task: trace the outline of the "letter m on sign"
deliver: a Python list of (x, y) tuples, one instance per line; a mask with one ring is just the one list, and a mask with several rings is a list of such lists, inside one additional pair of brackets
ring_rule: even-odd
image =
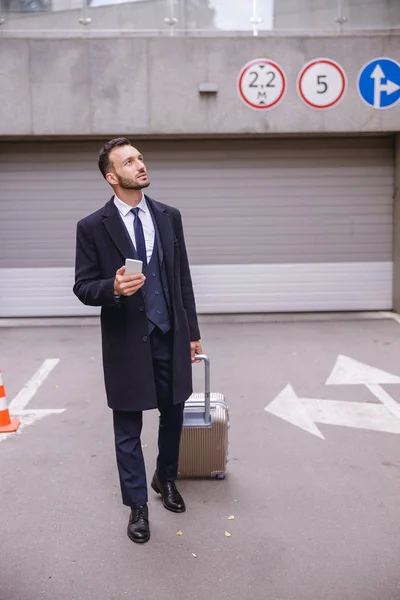
[(257, 99), (260, 104), (266, 104), (267, 98), (267, 93), (264, 91), (258, 91), (257, 95)]

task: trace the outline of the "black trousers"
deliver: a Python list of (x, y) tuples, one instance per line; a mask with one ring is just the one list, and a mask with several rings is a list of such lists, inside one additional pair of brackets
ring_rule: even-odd
[[(157, 395), (158, 409), (160, 413), (158, 439), (158, 453), (156, 469), (160, 481), (172, 481), (176, 479), (177, 475), (179, 455), (179, 448), (182, 426), (184, 404), (172, 405), (172, 332), (164, 334), (156, 327), (150, 336), (153, 366)], [(142, 421), (143, 411), (130, 412), (113, 410), (113, 416), (116, 453), (123, 503), (133, 508), (147, 504), (148, 498), (146, 474), (141, 442)]]

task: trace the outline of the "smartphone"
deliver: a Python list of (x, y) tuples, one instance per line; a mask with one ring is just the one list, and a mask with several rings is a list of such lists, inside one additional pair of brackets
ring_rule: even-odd
[(143, 264), (142, 261), (138, 260), (132, 259), (127, 258), (125, 262), (125, 275), (130, 275), (142, 273), (142, 268)]

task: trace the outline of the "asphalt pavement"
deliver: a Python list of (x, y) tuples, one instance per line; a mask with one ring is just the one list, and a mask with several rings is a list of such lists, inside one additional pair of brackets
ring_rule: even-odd
[[(114, 451), (111, 412), (106, 405), (102, 374), (99, 327), (76, 322), (74, 326), (22, 327), (0, 327), (0, 365), (9, 403), (48, 359), (59, 359), (25, 409), (67, 409), (25, 425), (19, 432), (0, 441), (0, 600), (392, 600), (400, 600), (400, 528), (399, 524), (400, 470), (399, 433), (386, 432), (396, 423), (400, 389), (395, 377), (400, 375), (400, 324), (390, 319), (343, 318), (339, 315), (326, 320), (309, 317), (307, 321), (287, 320), (283, 322), (237, 323), (211, 322), (202, 326), (203, 351), (210, 356), (212, 390), (224, 393), (229, 404), (231, 421), (228, 472), (225, 480), (181, 480), (178, 485), (188, 507), (184, 515), (165, 511), (158, 497), (150, 490), (151, 541), (144, 545), (133, 544), (125, 534), (129, 510), (121, 504)], [(149, 480), (153, 472), (156, 455), (157, 412), (146, 412), (143, 442)], [(288, 390), (292, 390), (283, 418), (264, 410), (280, 397), (287, 401)], [(194, 365), (196, 392), (203, 388), (203, 365)], [(299, 425), (316, 421), (314, 433), (297, 425), (301, 410), (304, 418)], [(325, 385), (336, 366), (337, 385)], [(354, 403), (359, 403), (360, 410), (354, 413)], [(296, 417), (289, 411), (296, 404)]]

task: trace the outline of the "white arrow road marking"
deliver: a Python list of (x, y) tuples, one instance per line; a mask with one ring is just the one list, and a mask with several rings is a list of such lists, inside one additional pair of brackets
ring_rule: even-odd
[(376, 398), (386, 406), (399, 407), (398, 403), (378, 384), (366, 384), (366, 386)]
[(291, 385), (287, 385), (282, 391), (264, 410), (287, 421), (298, 427), (323, 439), (325, 439), (313, 420), (307, 412), (306, 407), (299, 399)]
[(315, 423), (334, 425), (391, 433), (400, 433), (400, 406), (393, 408), (375, 404), (304, 398), (299, 398), (293, 389), (289, 384), (264, 410), (273, 414), (320, 438), (325, 439)]
[(333, 370), (326, 382), (326, 385), (365, 385), (381, 402), (387, 406), (398, 407), (398, 403), (382, 388), (380, 384), (400, 384), (400, 377), (358, 361), (343, 355), (339, 355)]
[(374, 108), (381, 108), (381, 93), (384, 91), (389, 95), (399, 90), (400, 86), (388, 79), (386, 85), (380, 82), (387, 77), (378, 63), (370, 76), (374, 81)]
[(9, 404), (8, 410), (22, 410), (32, 399), (45, 379), (48, 377), (54, 368), (60, 362), (60, 358), (47, 358), (28, 382)]
[(17, 432), (5, 434), (0, 434), (0, 442), (13, 437), (23, 432), (24, 428), (49, 415), (54, 414), (60, 414), (66, 411), (66, 409), (26, 409), (26, 407), (44, 381), (55, 367), (59, 363), (60, 359), (46, 359), (38, 370), (11, 402), (9, 405), (9, 412), (12, 417), (19, 417), (21, 422)]

